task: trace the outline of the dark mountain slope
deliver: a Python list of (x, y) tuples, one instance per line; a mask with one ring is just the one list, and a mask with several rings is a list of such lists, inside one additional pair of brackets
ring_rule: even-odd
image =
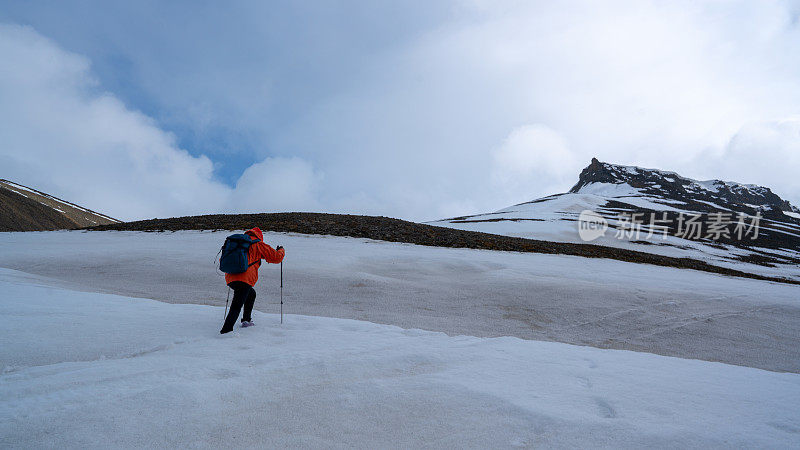
[(0, 231), (37, 231), (61, 229), (71, 229), (95, 225), (120, 222), (115, 219), (45, 193), (4, 179), (0, 179)]
[(5, 189), (0, 189), (0, 231), (29, 231), (50, 230), (70, 228), (77, 228), (75, 222), (53, 209), (23, 196), (13, 191)]

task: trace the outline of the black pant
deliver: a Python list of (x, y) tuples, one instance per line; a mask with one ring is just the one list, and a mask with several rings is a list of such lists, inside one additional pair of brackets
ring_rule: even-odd
[(227, 332), (232, 331), (243, 305), (244, 311), (242, 317), (242, 321), (250, 321), (256, 295), (256, 292), (253, 287), (241, 281), (233, 281), (228, 286), (233, 289), (234, 293), (229, 312), (227, 316), (221, 332)]

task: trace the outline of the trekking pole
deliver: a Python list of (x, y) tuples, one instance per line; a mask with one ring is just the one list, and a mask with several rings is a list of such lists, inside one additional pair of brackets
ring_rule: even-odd
[(227, 294), (225, 310), (224, 321), (227, 317), (227, 312), (228, 304), (230, 296), (230, 286), (227, 292)]
[(281, 320), (280, 322), (282, 325), (283, 321), (283, 298), (282, 294), (283, 286), (283, 269), (282, 271), (283, 264), (281, 260), (280, 267), (280, 308)]

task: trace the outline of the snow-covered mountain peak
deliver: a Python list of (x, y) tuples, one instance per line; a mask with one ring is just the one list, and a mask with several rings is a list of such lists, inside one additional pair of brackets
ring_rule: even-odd
[[(780, 273), (800, 280), (800, 210), (774, 193), (768, 187), (717, 180), (698, 181), (669, 171), (605, 163), (594, 158), (580, 174), (578, 182), (569, 192), (551, 195), (521, 203), (488, 213), (451, 218), (431, 223), (440, 226), (532, 239), (561, 242), (585, 242), (579, 232), (581, 217), (587, 211), (602, 218), (608, 226), (601, 236), (590, 240), (595, 244), (671, 256), (692, 258), (731, 268), (737, 267), (753, 273)], [(624, 233), (634, 219), (642, 223), (659, 220), (667, 236), (657, 237), (654, 228), (644, 227), (645, 233)], [(753, 231), (749, 237), (744, 236), (744, 223), (748, 223)], [(686, 220), (694, 220), (698, 225), (690, 232)], [(722, 233), (712, 232), (722, 227)]]
[(740, 211), (744, 208), (748, 214), (758, 210), (767, 215), (780, 215), (782, 211), (800, 213), (799, 209), (772, 192), (769, 188), (757, 185), (718, 180), (700, 181), (685, 177), (673, 172), (630, 166), (619, 165), (602, 162), (594, 157), (590, 164), (581, 172), (578, 183), (570, 189), (569, 193), (585, 193), (614, 196), (615, 191), (634, 189), (646, 196), (668, 201), (679, 201), (686, 204), (719, 206), (723, 209)]

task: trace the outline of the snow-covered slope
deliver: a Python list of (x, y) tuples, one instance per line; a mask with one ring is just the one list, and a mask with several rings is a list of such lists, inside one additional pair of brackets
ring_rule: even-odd
[(162, 303), (150, 300), (53, 288), (50, 280), (0, 268), (0, 448), (249, 448), (253, 447), (464, 448), (553, 447), (787, 448), (797, 446), (800, 420), (800, 375), (639, 353), (506, 338), (455, 336), (350, 320), (288, 315), (283, 326), (273, 314), (255, 314), (256, 326), (221, 337), (217, 332), (223, 311), (221, 307)]
[[(800, 372), (800, 286), (713, 274), (699, 271), (574, 256), (432, 247), (353, 238), (266, 232), (265, 242), (286, 247), (287, 255), (283, 265), (285, 311), (298, 314), (356, 319), (404, 327), (484, 337), (508, 336), (637, 351), (722, 362), (779, 371)], [(227, 288), (213, 261), (228, 232), (181, 231), (172, 233), (60, 231), (32, 233), (0, 233), (0, 266), (60, 280), (75, 289), (162, 300), (173, 303), (198, 303), (225, 307)], [(262, 265), (257, 290), (256, 310), (278, 313), (280, 267)]]
[[(591, 164), (582, 171), (578, 183), (567, 193), (552, 195), (485, 214), (452, 218), (430, 223), (434, 225), (519, 237), (564, 242), (584, 242), (578, 231), (580, 213), (589, 210), (603, 218), (609, 227), (605, 234), (591, 241), (595, 244), (625, 248), (671, 256), (699, 259), (713, 264), (759, 274), (800, 279), (800, 223), (798, 209), (764, 187), (715, 180), (699, 182), (670, 172), (604, 163), (593, 159)], [(687, 227), (679, 225), (694, 216), (699, 217), (703, 225), (700, 236), (685, 232)], [(719, 213), (728, 236), (711, 236), (707, 231)], [(757, 221), (758, 234), (745, 232)], [(736, 228), (740, 217), (744, 226), (740, 237)], [(650, 227), (651, 222), (666, 228), (666, 236), (659, 227)]]

